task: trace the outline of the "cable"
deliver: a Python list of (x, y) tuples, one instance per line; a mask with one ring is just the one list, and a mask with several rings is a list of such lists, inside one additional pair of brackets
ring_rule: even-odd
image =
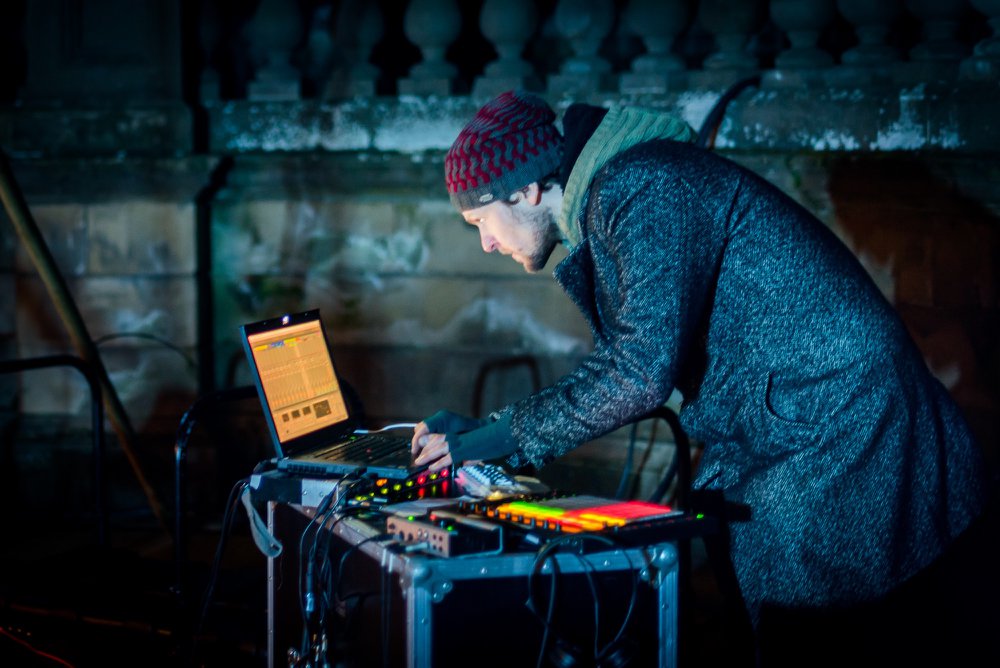
[(756, 74), (736, 82), (725, 91), (715, 103), (706, 116), (697, 134), (695, 144), (705, 149), (714, 149), (715, 139), (729, 103), (745, 89), (752, 86), (760, 87), (761, 76)]
[(227, 504), (219, 541), (212, 565), (208, 584), (205, 591), (198, 621), (195, 631), (195, 636), (199, 635), (205, 622), (219, 572), (224, 551), (227, 537), (231, 529), (236, 507), (237, 507), (243, 488), (249, 484), (249, 479), (244, 478), (236, 482), (231, 490)]
[(389, 633), (391, 594), (389, 590), (391, 586), (391, 580), (389, 567), (387, 565), (381, 569), (381, 617), (380, 621), (381, 645), (381, 652), (383, 668), (389, 668), (390, 664), (389, 657)]
[[(313, 572), (315, 560), (315, 553), (319, 530), (327, 521), (327, 514), (334, 504), (334, 500), (340, 485), (337, 485), (322, 499), (313, 516), (302, 532), (299, 543), (299, 602), (302, 621), (302, 637), (300, 647), (301, 656), (306, 657), (310, 656), (311, 619), (316, 609), (316, 605), (313, 584)], [(314, 526), (317, 535), (313, 539), (313, 545), (307, 550), (306, 545), (307, 539)]]
[(393, 534), (384, 533), (368, 537), (350, 546), (342, 555), (338, 566), (337, 575), (334, 588), (334, 595), (338, 601), (343, 602), (350, 597), (357, 594), (353, 592), (345, 596), (340, 595), (340, 587), (345, 564), (348, 557), (365, 544), (374, 541), (378, 541), (395, 538)]
[(535, 668), (541, 668), (549, 640), (555, 608), (556, 586), (556, 577), (559, 573), (557, 560), (552, 562), (552, 575), (550, 579), (549, 600), (549, 606), (544, 618), (538, 613), (533, 601), (533, 579), (536, 573), (540, 571), (548, 557), (548, 553), (555, 549), (562, 541), (558, 539), (545, 545), (539, 550), (528, 576), (528, 592), (529, 596), (525, 606), (543, 622), (543, 633)]
[(63, 659), (43, 651), (39, 650), (26, 641), (17, 637), (8, 631), (4, 627), (0, 626), (0, 634), (8, 638), (18, 644), (24, 647), (34, 654), (40, 657), (70, 668), (74, 668), (74, 665)]
[(638, 421), (634, 421), (631, 426), (630, 435), (625, 464), (623, 468), (618, 487), (615, 494), (615, 499), (621, 499), (625, 498), (625, 491), (628, 479), (632, 473), (634, 453), (637, 435)]
[(543, 617), (534, 601), (534, 581), (547, 561), (563, 546), (580, 541), (594, 541), (613, 548), (616, 552), (620, 552), (628, 562), (632, 585), (629, 603), (622, 621), (615, 635), (603, 648), (599, 646), (600, 600), (593, 576), (596, 572), (593, 565), (584, 555), (574, 554), (581, 565), (583, 574), (587, 579), (594, 603), (594, 640), (593, 655), (595, 666), (599, 664), (619, 642), (626, 630), (634, 612), (638, 596), (638, 585), (636, 581), (636, 566), (627, 550), (608, 537), (594, 534), (575, 534), (556, 538), (545, 545), (538, 551), (528, 576), (528, 599), (524, 605), (543, 623), (543, 635), (536, 666), (540, 668), (555, 627), (553, 622), (556, 599), (556, 579), (559, 574), (558, 561), (552, 558), (552, 575), (550, 581), (548, 605)]
[(175, 352), (183, 358), (187, 364), (189, 369), (196, 369), (198, 364), (178, 346), (164, 339), (153, 334), (142, 332), (121, 332), (108, 334), (99, 338), (94, 341), (95, 347), (112, 340), (124, 338), (137, 338), (150, 340), (154, 341)]
[[(358, 485), (370, 484), (369, 479), (345, 477), (333, 490), (322, 499), (310, 521), (303, 530), (299, 543), (299, 601), (303, 627), (300, 649), (300, 656), (326, 660), (327, 642), (327, 614), (332, 605), (331, 591), (335, 585), (330, 560), (330, 545), (336, 524), (364, 508), (343, 508), (346, 501), (351, 498)], [(323, 530), (334, 516), (333, 524)]]
[(417, 425), (417, 423), (396, 423), (377, 429), (372, 430), (362, 429), (355, 429), (354, 434), (374, 434), (396, 429), (414, 429)]

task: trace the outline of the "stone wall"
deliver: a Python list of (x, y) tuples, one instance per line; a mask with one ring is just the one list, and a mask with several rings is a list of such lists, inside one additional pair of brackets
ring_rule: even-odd
[[(13, 165), (37, 220), (82, 311), (131, 419), (152, 445), (145, 456), (164, 481), (169, 477), (169, 443), (183, 411), (199, 393), (198, 223), (209, 225), (212, 320), (213, 383), (220, 388), (249, 382), (237, 335), (238, 324), (292, 310), (320, 307), (330, 329), (340, 371), (361, 394), (371, 423), (417, 420), (440, 407), (466, 412), (489, 411), (530, 392), (533, 377), (525, 364), (486, 369), (491, 362), (526, 355), (536, 360), (542, 385), (554, 381), (590, 348), (589, 332), (574, 307), (547, 274), (529, 276), (507, 258), (482, 254), (477, 235), (453, 212), (440, 184), (443, 150), (475, 106), (468, 98), (393, 100), (344, 105), (226, 103), (210, 109), (212, 154), (171, 157), (121, 156), (113, 158), (15, 155)], [(717, 138), (717, 150), (767, 178), (815, 213), (851, 247), (904, 318), (936, 374), (949, 387), (986, 443), (996, 443), (998, 340), (996, 256), (1000, 199), (995, 132), (988, 129), (991, 106), (974, 111), (956, 99), (924, 93), (932, 102), (886, 109), (883, 99), (853, 101), (868, 109), (844, 118), (836, 94), (801, 95), (751, 92), (734, 102)], [(18, 357), (71, 350), (63, 325), (8, 224), (3, 230), (11, 260), (5, 273), (8, 337)], [(17, 410), (50, 426), (57, 415), (82, 428), (88, 416), (86, 386), (74, 371), (49, 370), (26, 375), (20, 381)], [(612, 441), (584, 447), (548, 471), (566, 485), (614, 489), (623, 460), (625, 432)], [(697, 127), (714, 98), (677, 97), (638, 101), (676, 109)], [(196, 199), (227, 155), (224, 184), (202, 210)], [(670, 440), (662, 425), (656, 461), (665, 466)], [(472, 398), (482, 371), (481, 401), (474, 407)], [(657, 474), (653, 464), (642, 489), (651, 489)], [(259, 443), (251, 451), (263, 457), (267, 450)]]
[[(430, 95), (438, 79), (392, 81), (387, 95), (368, 73), (366, 93), (334, 96), (329, 86), (307, 99), (286, 79), (262, 80), (248, 92), (207, 68), (200, 81), (220, 89), (198, 97), (176, 77), (178, 18), (164, 2), (145, 4), (137, 27), (168, 20), (170, 27), (117, 83), (81, 92), (73, 67), (89, 78), (135, 50), (143, 34), (126, 35), (120, 47), (95, 47), (70, 13), (40, 11), (53, 3), (27, 1), (19, 38), (32, 45), (59, 20), (77, 48), (27, 71), (23, 95), (0, 107), (0, 139), (37, 222), (59, 264), (140, 438), (140, 457), (163, 497), (169, 496), (174, 434), (182, 415), (200, 393), (249, 382), (236, 331), (239, 324), (293, 310), (321, 308), (342, 375), (359, 391), (371, 424), (417, 420), (439, 408), (482, 413), (521, 397), (535, 385), (532, 363), (543, 386), (570, 369), (591, 345), (588, 329), (548, 275), (527, 276), (510, 259), (482, 254), (477, 236), (451, 209), (441, 183), (443, 153), (482, 100), (488, 76)], [(931, 367), (965, 411), (993, 461), (997, 459), (1000, 362), (997, 264), (1000, 205), (1000, 99), (992, 39), (969, 61), (933, 60), (868, 64), (864, 77), (850, 67), (777, 67), (731, 103), (715, 137), (715, 150), (759, 173), (803, 204), (844, 239), (902, 315)], [(56, 450), (26, 448), (23, 441), (57, 441), (74, 453), (76, 465), (86, 459), (89, 397), (83, 380), (72, 370), (48, 370), (1, 379), (5, 424), (6, 478), (29, 490), (36, 479), (50, 485)], [(619, 87), (583, 78), (572, 96), (550, 68), (548, 89), (540, 91), (561, 114), (572, 99), (599, 104), (633, 103), (673, 111), (698, 128), (728, 82), (747, 71), (730, 63), (740, 49), (704, 56), (704, 66), (669, 72), (620, 71)], [(0, 212), (0, 344), (8, 358), (72, 351), (69, 337), (10, 223)], [(616, 486), (629, 434), (625, 431), (577, 450), (544, 472), (561, 487), (610, 493)], [(229, 467), (235, 474), (267, 453), (250, 405), (243, 412), (237, 447), (223, 448), (220, 427), (199, 432), (193, 463)], [(651, 490), (672, 452), (668, 430), (659, 424), (640, 490)], [(116, 486), (125, 497), (135, 486), (118, 451), (111, 448)], [(201, 474), (199, 485), (225, 494), (224, 476)], [(985, 36), (983, 16), (973, 16), (973, 42)], [(710, 43), (692, 27), (687, 44)], [(408, 86), (427, 89), (420, 95), (396, 95)], [(379, 3), (400, 15), (405, 3)], [(269, 11), (290, 11), (285, 4), (268, 2)], [(773, 52), (758, 62), (772, 64), (782, 56)]]

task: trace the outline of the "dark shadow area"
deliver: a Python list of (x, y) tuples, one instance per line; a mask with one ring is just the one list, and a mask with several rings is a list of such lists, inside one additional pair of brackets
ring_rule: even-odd
[[(268, 455), (259, 403), (253, 401), (215, 406), (206, 411), (191, 434), (186, 472), (189, 487), (181, 511), (186, 516), (183, 588), (178, 586), (175, 546), (170, 529), (161, 526), (143, 500), (124, 458), (112, 456), (107, 473), (112, 490), (108, 545), (97, 545), (90, 508), (90, 465), (85, 451), (68, 441), (56, 444), (56, 456), (71, 457), (79, 463), (35, 472), (31, 477), (14, 465), (7, 474), (20, 484), (4, 492), (7, 530), (0, 555), (0, 665), (54, 666), (54, 656), (78, 668), (136, 662), (151, 666), (265, 666), (266, 649), (266, 560), (252, 543), (244, 507), (226, 495)], [(157, 494), (172, 519), (177, 510), (173, 490), (172, 434), (139, 434), (140, 455)], [(29, 431), (14, 429), (3, 457), (10, 462), (11, 449), (53, 449), (49, 433), (38, 442)], [(85, 444), (90, 435), (84, 430), (74, 436)], [(213, 588), (208, 607), (202, 610), (210, 584)], [(161, 401), (177, 404), (181, 397), (167, 397)], [(113, 439), (109, 439), (109, 454), (117, 453)], [(45, 506), (28, 500), (41, 498)]]
[(1000, 220), (982, 204), (963, 194), (951, 170), (959, 163), (924, 156), (856, 156), (839, 159), (830, 166), (829, 191), (840, 233), (897, 310), (932, 371), (943, 382), (962, 409), (982, 447), (995, 476), (998, 469), (998, 409), (1000, 405), (1000, 280), (995, 272), (1000, 253)]

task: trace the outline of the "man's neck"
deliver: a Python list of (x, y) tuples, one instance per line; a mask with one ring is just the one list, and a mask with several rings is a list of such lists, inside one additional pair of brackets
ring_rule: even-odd
[(551, 214), (553, 222), (555, 221), (561, 213), (563, 201), (563, 190), (561, 186), (553, 183), (547, 190), (543, 191), (540, 204), (545, 207)]

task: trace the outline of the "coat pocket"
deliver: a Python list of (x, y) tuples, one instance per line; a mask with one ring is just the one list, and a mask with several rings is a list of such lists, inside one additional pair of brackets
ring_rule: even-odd
[(830, 376), (818, 377), (803, 377), (785, 373), (769, 372), (762, 380), (758, 393), (759, 409), (759, 432), (754, 448), (762, 454), (778, 455), (813, 445), (821, 439), (831, 417), (845, 400), (846, 393), (837, 378)]

